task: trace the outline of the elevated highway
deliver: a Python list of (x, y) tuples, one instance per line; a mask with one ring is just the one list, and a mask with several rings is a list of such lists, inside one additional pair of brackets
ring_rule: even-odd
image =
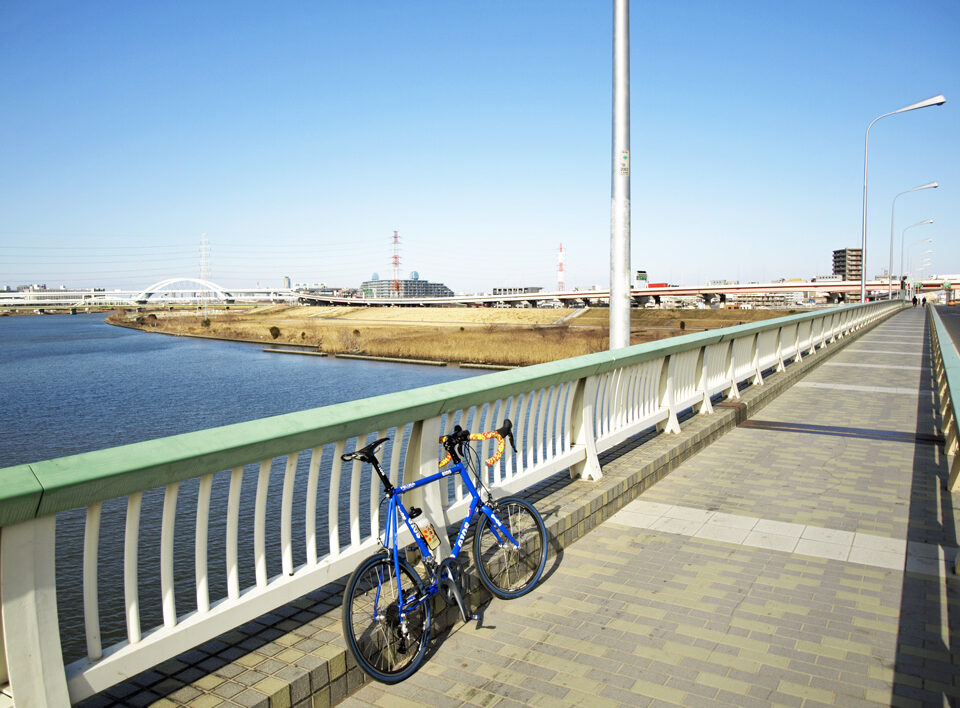
[[(509, 305), (524, 303), (534, 306), (549, 302), (595, 304), (609, 302), (610, 293), (608, 289), (571, 291), (545, 291), (512, 295), (466, 294), (444, 297), (398, 298), (364, 298), (323, 295), (306, 291), (296, 291), (297, 300), (304, 304), (370, 306), (430, 306), (459, 305), (492, 306), (502, 303)], [(815, 295), (825, 296), (834, 303), (846, 300), (850, 292), (859, 295), (860, 281), (792, 281), (769, 283), (747, 283), (716, 285), (652, 287), (632, 289), (631, 296), (638, 305), (651, 299), (657, 302), (664, 297), (700, 297), (708, 301), (715, 296), (724, 302), (729, 295), (803, 293), (805, 298)], [(887, 280), (876, 280), (866, 283), (868, 299), (886, 299), (888, 292)], [(956, 288), (960, 280), (932, 280), (923, 281), (920, 291), (927, 292), (944, 289), (945, 285)], [(899, 283), (893, 283), (894, 298), (898, 297), (900, 292)]]
[[(601, 305), (609, 302), (610, 292), (606, 289), (563, 291), (545, 291), (512, 295), (464, 294), (445, 297), (385, 298), (361, 298), (321, 294), (309, 291), (280, 288), (225, 288), (212, 282), (191, 278), (170, 278), (140, 290), (120, 290), (86, 289), (0, 292), (0, 308), (70, 308), (199, 303), (203, 296), (228, 304), (236, 302), (285, 302), (316, 305), (387, 306), (423, 307), (428, 306), (485, 306), (557, 303), (565, 306), (586, 305)], [(650, 301), (658, 303), (665, 297), (698, 297), (709, 303), (716, 296), (722, 303), (728, 296), (745, 295), (772, 295), (797, 293), (805, 299), (824, 295), (831, 304), (846, 301), (850, 294), (859, 295), (860, 281), (792, 281), (787, 282), (655, 287), (632, 289), (631, 296), (638, 306)], [(960, 284), (960, 278), (926, 279), (915, 292), (929, 292), (957, 288)], [(884, 279), (867, 282), (866, 288), (869, 300), (886, 299), (889, 284)], [(900, 291), (896, 281), (893, 288), (894, 297), (898, 297)]]

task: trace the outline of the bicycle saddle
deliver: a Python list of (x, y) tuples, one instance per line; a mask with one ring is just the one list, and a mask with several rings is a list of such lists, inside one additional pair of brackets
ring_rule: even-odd
[(364, 447), (349, 453), (344, 453), (340, 456), (342, 461), (346, 461), (359, 460), (368, 463), (372, 462), (375, 458), (375, 456), (381, 446), (391, 438), (386, 437), (377, 440)]

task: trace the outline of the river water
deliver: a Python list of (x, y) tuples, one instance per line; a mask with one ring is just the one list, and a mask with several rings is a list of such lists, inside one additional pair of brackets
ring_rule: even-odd
[(452, 367), (437, 367), (265, 353), (258, 345), (150, 334), (104, 324), (104, 314), (0, 317), (0, 468), (322, 406), (472, 376), (482, 372)]
[[(104, 314), (0, 317), (0, 468), (312, 408), (482, 374), (455, 367), (437, 367), (265, 353), (256, 345), (151, 334), (104, 324)], [(82, 556), (83, 510), (58, 514), (57, 529), (58, 606), (65, 660), (70, 661), (84, 655), (80, 560)], [(105, 647), (124, 638), (122, 547), (125, 500), (105, 502), (100, 537), (100, 618)], [(144, 629), (157, 624), (160, 608), (156, 601), (162, 489), (145, 493), (140, 534), (140, 577), (141, 613)], [(195, 512), (196, 483), (183, 483), (177, 509), (177, 606), (179, 613), (191, 609), (193, 540), (188, 523)], [(223, 514), (215, 511), (224, 505), (229, 472), (217, 475), (212, 502), (210, 558), (223, 558)], [(282, 493), (282, 475), (273, 474), (269, 489), (268, 545), (278, 545), (277, 498)], [(245, 517), (240, 541), (243, 557), (252, 556), (252, 519)], [(243, 494), (250, 508), (256, 485), (256, 465), (245, 472)], [(212, 598), (226, 593), (220, 560), (211, 579)], [(251, 569), (241, 569), (241, 588), (252, 582)], [(270, 574), (278, 572), (278, 558), (270, 557)], [(325, 538), (325, 521), (319, 519), (320, 538)], [(301, 548), (295, 560), (303, 561)]]

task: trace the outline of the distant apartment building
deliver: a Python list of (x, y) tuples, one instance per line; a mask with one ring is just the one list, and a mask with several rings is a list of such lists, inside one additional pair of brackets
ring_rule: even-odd
[(288, 276), (283, 276), (282, 281), (282, 288), (286, 289), (290, 289), (291, 287), (291, 278)]
[(505, 287), (493, 288), (492, 295), (497, 296), (532, 294), (540, 293), (543, 289), (542, 287), (536, 287), (531, 286), (527, 287)]
[(846, 281), (860, 281), (862, 272), (862, 249), (856, 248), (846, 248), (833, 251), (833, 274), (842, 276), (842, 279)]
[(370, 280), (361, 283), (360, 289), (366, 297), (381, 298), (397, 297), (401, 298), (424, 297), (449, 297), (454, 295), (453, 291), (445, 285), (440, 283), (433, 283), (420, 279), (418, 272), (412, 272), (409, 279), (403, 279), (395, 281), (391, 279), (381, 279), (375, 273)]

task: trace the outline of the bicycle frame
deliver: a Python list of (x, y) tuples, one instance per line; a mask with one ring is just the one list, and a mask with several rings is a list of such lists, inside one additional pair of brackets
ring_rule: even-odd
[(397, 580), (398, 602), (401, 618), (414, 609), (422, 602), (438, 592), (439, 577), (434, 577), (423, 598), (419, 598), (408, 607), (404, 600), (400, 579), (398, 536), (398, 519), (402, 518), (413, 537), (423, 558), (431, 558), (435, 556), (417, 531), (413, 527), (413, 523), (401, 500), (402, 494), (433, 483), (458, 473), (471, 497), (467, 513), (462, 523), (451, 551), (450, 558), (457, 558), (465, 540), (468, 528), (480, 512), (489, 519), (493, 533), (501, 545), (506, 541), (519, 549), (519, 544), (480, 496), (479, 492), (471, 479), (464, 464), (460, 461), (430, 476), (396, 487), (389, 497), (383, 545), (391, 554)]

